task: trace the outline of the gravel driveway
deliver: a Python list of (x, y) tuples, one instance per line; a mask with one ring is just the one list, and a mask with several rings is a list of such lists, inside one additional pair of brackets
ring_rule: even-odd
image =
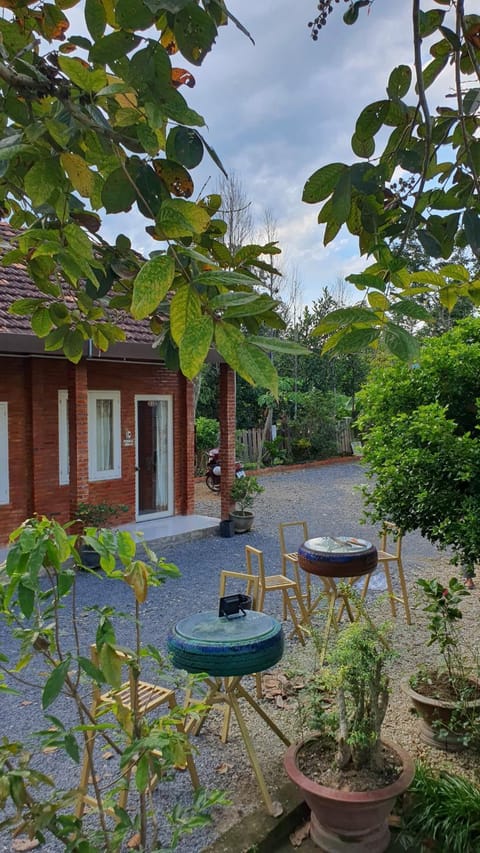
[[(377, 541), (376, 529), (361, 523), (362, 499), (356, 487), (364, 481), (364, 475), (360, 463), (348, 462), (272, 473), (258, 476), (266, 491), (256, 500), (254, 529), (248, 534), (226, 538), (216, 536), (179, 543), (161, 550), (162, 555), (179, 566), (182, 574), (180, 580), (171, 580), (159, 589), (153, 589), (143, 610), (144, 640), (165, 649), (168, 630), (181, 618), (194, 612), (216, 608), (217, 603), (219, 571), (223, 568), (243, 569), (244, 547), (249, 544), (264, 550), (267, 572), (277, 572), (279, 565), (278, 523), (304, 518), (308, 523), (310, 536), (347, 534)], [(210, 715), (198, 741), (199, 750), (196, 760), (202, 785), (226, 789), (234, 801), (230, 808), (216, 811), (214, 827), (199, 832), (182, 842), (180, 853), (198, 853), (231, 824), (259, 806), (260, 797), (236, 727), (232, 726), (230, 742), (224, 747), (219, 740), (220, 710)], [(131, 596), (126, 586), (116, 585), (114, 602), (111, 584), (100, 574), (79, 573), (78, 578), (78, 604), (87, 609), (81, 621), (82, 641), (87, 649), (94, 636), (95, 615), (87, 611), (98, 602), (115, 604), (117, 610), (131, 613)], [(24, 686), (19, 696), (2, 695), (0, 717), (2, 736), (23, 737), (42, 726), (39, 694)], [(281, 785), (285, 780), (281, 764), (284, 747), (256, 716), (248, 718), (269, 786)], [(418, 535), (408, 535), (404, 541), (404, 560), (407, 577), (450, 571), (444, 557)], [(78, 782), (78, 767), (59, 751), (39, 756), (43, 771), (54, 774), (60, 787), (74, 787)], [(160, 813), (178, 803), (187, 803), (192, 796), (188, 774), (177, 773), (172, 783), (164, 785), (154, 794)], [(412, 657), (425, 654), (425, 638), (415, 627), (407, 629), (401, 615), (397, 621), (403, 666), (408, 645), (413, 643)], [(218, 516), (219, 499), (201, 483), (197, 484), (196, 513)], [(272, 701), (265, 700), (268, 714), (278, 714), (279, 723), (293, 738), (299, 734), (290, 705), (277, 709)], [(391, 728), (412, 725), (405, 702), (396, 696)], [(287, 643), (286, 666), (302, 661), (305, 654), (295, 638)], [(133, 638), (133, 624), (128, 617), (118, 628), (118, 640), (128, 645)], [(266, 597), (265, 610), (280, 618), (280, 600), (275, 596)], [(60, 698), (52, 705), (51, 713), (68, 720), (68, 705)], [(12, 643), (0, 625), (0, 648), (4, 653)], [(8, 837), (0, 835), (0, 851), (12, 850)], [(50, 842), (42, 850), (54, 853), (60, 848)], [(104, 778), (114, 772), (105, 761)], [(472, 615), (472, 631), (478, 616), (477, 608)], [(399, 713), (407, 718), (403, 723), (398, 720)]]

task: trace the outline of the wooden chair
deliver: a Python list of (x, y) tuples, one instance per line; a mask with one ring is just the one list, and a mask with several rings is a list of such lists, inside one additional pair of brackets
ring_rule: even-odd
[[(402, 559), (402, 545), (403, 535), (401, 530), (392, 522), (384, 522), (380, 534), (380, 546), (378, 550), (378, 569), (366, 576), (361, 595), (362, 602), (365, 598), (369, 587), (371, 577), (379, 570), (384, 571), (392, 614), (396, 618), (397, 612), (396, 602), (404, 606), (406, 621), (408, 625), (412, 624), (409, 604), (407, 587), (404, 574)], [(396, 595), (393, 588), (390, 564), (396, 565), (402, 596)]]
[[(134, 690), (138, 695), (138, 710), (141, 718), (166, 703), (171, 712), (177, 707), (177, 703), (174, 690), (143, 681), (135, 681), (132, 669), (129, 665), (132, 659), (127, 653), (117, 652), (129, 669), (129, 677), (118, 689), (112, 688), (102, 694), (98, 685), (94, 685), (90, 714), (93, 719), (109, 710), (113, 710), (117, 707), (129, 714), (134, 706)], [(96, 806), (96, 799), (88, 794), (89, 779), (91, 771), (91, 764), (90, 757), (93, 753), (96, 734), (95, 729), (87, 732), (80, 779), (80, 792), (76, 806), (76, 816), (80, 818), (84, 812), (86, 804)], [(127, 805), (131, 773), (134, 768), (134, 762), (125, 770), (125, 786), (120, 793), (118, 803), (119, 807), (125, 809)], [(192, 755), (188, 753), (186, 763), (194, 788), (199, 788), (200, 784)], [(91, 645), (91, 658), (94, 666), (99, 667), (99, 655), (96, 645)], [(183, 732), (183, 725), (177, 724), (177, 730)]]
[[(306, 644), (301, 625), (308, 618), (304, 605), (302, 592), (298, 578), (290, 579), (283, 573), (272, 575), (265, 575), (263, 551), (248, 545), (245, 547), (247, 574), (251, 577), (258, 577), (258, 597), (257, 610), (262, 611), (266, 592), (281, 591), (285, 613), (289, 612), (294, 628), (292, 634), (296, 633), (302, 644)], [(297, 603), (301, 617), (299, 621), (293, 605), (293, 599)], [(257, 563), (255, 573), (252, 561), (255, 556)]]

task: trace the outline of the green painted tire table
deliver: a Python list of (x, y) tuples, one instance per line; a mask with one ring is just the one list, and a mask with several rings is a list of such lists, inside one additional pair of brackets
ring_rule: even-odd
[(277, 818), (283, 810), (279, 802), (272, 802), (238, 699), (245, 699), (251, 707), (287, 746), (291, 743), (241, 683), (242, 676), (261, 672), (271, 667), (281, 659), (284, 647), (283, 627), (276, 620), (264, 613), (247, 610), (244, 615), (232, 617), (219, 617), (216, 611), (208, 611), (191, 615), (179, 621), (170, 632), (168, 639), (168, 647), (174, 666), (192, 673), (206, 673), (205, 682), (208, 688), (206, 697), (201, 699), (207, 709), (200, 721), (191, 719), (186, 726), (187, 733), (198, 735), (209, 712), (214, 704), (223, 704), (225, 709), (222, 737), (223, 744), (227, 741), (231, 712), (235, 715), (246, 749), (268, 812)]

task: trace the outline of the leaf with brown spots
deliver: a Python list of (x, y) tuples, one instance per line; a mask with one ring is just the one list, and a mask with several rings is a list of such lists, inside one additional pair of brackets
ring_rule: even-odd
[(184, 85), (188, 86), (189, 88), (193, 88), (196, 82), (194, 76), (190, 72), (185, 69), (174, 67), (176, 68), (172, 68), (172, 83), (175, 88), (179, 88), (179, 86)]
[(155, 170), (166, 186), (170, 193), (177, 197), (188, 198), (192, 195), (194, 188), (193, 181), (188, 171), (182, 166), (174, 161), (163, 159), (157, 159), (152, 162)]

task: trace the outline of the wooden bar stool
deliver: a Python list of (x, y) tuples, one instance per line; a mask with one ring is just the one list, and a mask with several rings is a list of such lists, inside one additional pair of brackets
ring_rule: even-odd
[[(125, 666), (129, 666), (129, 678), (117, 688), (112, 688), (102, 693), (96, 683), (93, 692), (90, 714), (93, 719), (108, 710), (114, 712), (117, 707), (124, 713), (131, 713), (135, 705), (134, 698), (136, 690), (138, 712), (141, 718), (166, 703), (171, 712), (178, 706), (174, 690), (143, 681), (136, 681), (131, 668), (132, 657), (122, 652), (117, 652)], [(91, 771), (91, 759), (95, 743), (96, 733), (93, 729), (87, 732), (80, 778), (80, 792), (76, 806), (76, 817), (82, 817), (86, 804), (96, 806), (96, 798), (88, 794), (89, 779)], [(118, 803), (120, 808), (125, 809), (127, 804), (131, 774), (134, 767), (134, 761), (127, 768), (124, 774), (126, 783), (119, 796)], [(189, 752), (186, 758), (186, 767), (189, 772), (193, 786), (196, 790), (200, 785), (193, 757)], [(99, 654), (96, 645), (91, 645), (91, 662), (99, 669)], [(177, 731), (184, 732), (182, 724), (176, 724)]]
[[(402, 545), (403, 535), (401, 530), (392, 522), (383, 522), (380, 534), (380, 547), (378, 551), (378, 567), (376, 571), (381, 570), (385, 576), (392, 615), (396, 618), (397, 612), (396, 603), (401, 604), (404, 608), (407, 625), (412, 625), (408, 594), (402, 560)], [(396, 565), (402, 596), (395, 594), (392, 582), (390, 564)], [(375, 572), (373, 572), (366, 577), (361, 594), (362, 601), (365, 599), (371, 578)]]
[[(305, 609), (299, 579), (294, 580), (281, 573), (273, 575), (265, 575), (263, 551), (248, 545), (245, 548), (247, 571), (248, 576), (258, 576), (258, 602), (257, 609), (262, 612), (266, 592), (281, 591), (283, 598), (284, 611), (289, 613), (294, 627), (292, 634), (296, 633), (301, 643), (305, 646), (305, 639), (301, 625), (307, 620), (307, 613)], [(293, 605), (293, 600), (297, 603), (300, 615), (299, 621)], [(254, 572), (252, 560), (256, 558), (256, 572)]]

